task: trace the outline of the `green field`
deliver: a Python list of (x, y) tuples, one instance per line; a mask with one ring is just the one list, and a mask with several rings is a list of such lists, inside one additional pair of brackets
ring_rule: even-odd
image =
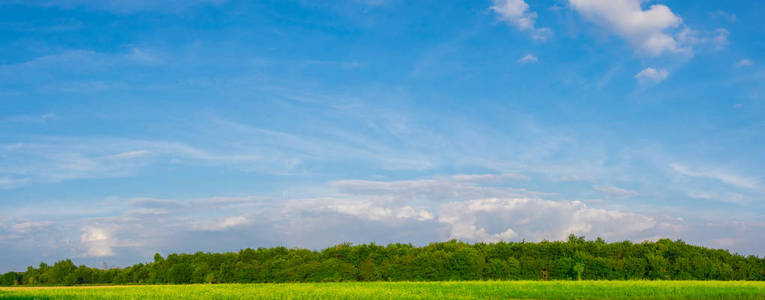
[(765, 282), (713, 281), (552, 281), (545, 282), (537, 281), (473, 281), (471, 282), (401, 282), (337, 283), (247, 284), (187, 285), (55, 287), (16, 287), (0, 288), (0, 299), (765, 299)]

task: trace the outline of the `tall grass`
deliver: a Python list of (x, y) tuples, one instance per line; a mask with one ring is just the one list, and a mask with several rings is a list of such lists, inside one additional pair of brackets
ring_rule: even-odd
[(182, 285), (83, 287), (64, 287), (52, 288), (38, 287), (0, 288), (0, 299), (181, 299), (765, 299), (765, 282), (707, 281), (569, 281), (515, 281), (511, 282), (487, 281), (474, 281), (470, 282), (380, 282), (259, 284)]

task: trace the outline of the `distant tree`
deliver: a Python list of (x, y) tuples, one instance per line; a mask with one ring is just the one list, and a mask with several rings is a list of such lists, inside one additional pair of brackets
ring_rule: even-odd
[(576, 274), (577, 278), (577, 280), (581, 281), (582, 279), (582, 274), (583, 274), (585, 269), (585, 265), (583, 263), (579, 262), (574, 264), (573, 269)]
[(191, 283), (192, 275), (194, 270), (188, 264), (184, 263), (179, 263), (172, 266), (168, 271), (168, 278), (170, 283), (179, 284)]
[(449, 266), (451, 278), (465, 280), (474, 280), (479, 279), (481, 269), (479, 263), (479, 254), (475, 249), (464, 247), (452, 253), (449, 259)]
[(511, 278), (510, 275), (510, 266), (506, 260), (501, 259), (497, 258), (494, 258), (489, 260), (488, 266), (487, 271), (488, 269), (488, 278), (493, 279), (502, 279), (506, 280)]
[(75, 271), (76, 267), (70, 259), (66, 259), (55, 263), (51, 271), (50, 283), (55, 284), (73, 285), (77, 283), (75, 276), (69, 276)]
[(573, 267), (575, 263), (573, 259), (569, 257), (564, 257), (555, 260), (552, 267), (550, 271), (550, 277), (553, 279), (572, 279), (574, 275)]
[(368, 258), (362, 262), (359, 267), (359, 279), (362, 281), (373, 281), (377, 279), (377, 275), (375, 261), (373, 258)]
[(520, 262), (514, 257), (509, 257), (507, 260), (508, 265), (509, 279), (516, 279), (514, 280), (520, 279), (520, 275), (521, 271)]
[(32, 285), (125, 284), (272, 282), (372, 281), (433, 280), (515, 280), (520, 279), (537, 280), (545, 270), (550, 279), (582, 279), (765, 280), (765, 259), (757, 256), (746, 257), (723, 250), (709, 249), (667, 239), (650, 242), (635, 243), (628, 242), (607, 243), (602, 239), (587, 241), (582, 236), (570, 235), (567, 241), (477, 243), (470, 244), (454, 240), (417, 247), (407, 244), (391, 244), (386, 246), (342, 244), (318, 251), (303, 249), (288, 249), (284, 247), (248, 249), (229, 253), (207, 253), (155, 255), (152, 262), (121, 268), (92, 268), (85, 266), (75, 266), (71, 260), (62, 260), (49, 265), (44, 262), (23, 272), (10, 272), (0, 275), (0, 284), (5, 286), (17, 284)]
[(20, 281), (19, 279), (21, 276), (21, 274), (14, 272), (9, 272), (0, 276), (0, 286), (11, 286), (18, 285)]

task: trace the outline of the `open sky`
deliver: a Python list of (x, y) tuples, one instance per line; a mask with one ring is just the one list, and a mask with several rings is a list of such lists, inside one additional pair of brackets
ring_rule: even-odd
[(559, 240), (572, 233), (593, 239), (645, 241), (665, 237), (746, 254), (765, 255), (765, 7), (761, 1), (527, 0), (429, 1), (377, 0), (333, 1), (141, 0), (0, 0), (0, 272), (70, 257), (78, 264), (123, 266), (151, 259), (155, 252), (235, 251), (248, 247), (277, 246), (321, 248), (344, 242), (385, 244), (395, 242), (422, 244), (452, 239), (489, 242)]

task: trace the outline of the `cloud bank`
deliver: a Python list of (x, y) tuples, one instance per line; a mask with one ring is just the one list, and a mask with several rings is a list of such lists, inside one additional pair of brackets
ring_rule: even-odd
[[(342, 180), (329, 183), (330, 190), (312, 196), (281, 201), (262, 197), (222, 197), (188, 200), (136, 198), (108, 210), (122, 212), (112, 216), (91, 216), (72, 220), (0, 221), (0, 246), (14, 250), (31, 249), (35, 257), (63, 258), (74, 257), (78, 261), (96, 265), (104, 261), (125, 265), (149, 258), (155, 252), (231, 251), (247, 247), (274, 246), (321, 248), (344, 242), (364, 243), (373, 242), (382, 244), (404, 241), (420, 244), (451, 239), (475, 242), (560, 240), (572, 233), (614, 241), (625, 240), (641, 241), (663, 237), (677, 238), (682, 237), (714, 247), (730, 247), (744, 237), (750, 237), (757, 228), (765, 229), (762, 224), (743, 222), (736, 235), (726, 235), (732, 223), (708, 223), (690, 222), (674, 215), (638, 213), (589, 206), (581, 201), (544, 199), (543, 193), (516, 188), (493, 186), (497, 179), (526, 182), (520, 174), (459, 174), (454, 176), (402, 181)], [(597, 186), (593, 189), (619, 196), (632, 196), (637, 192), (610, 186)], [(34, 241), (38, 236), (55, 237), (48, 246)], [(710, 226), (718, 231), (705, 232)]]

